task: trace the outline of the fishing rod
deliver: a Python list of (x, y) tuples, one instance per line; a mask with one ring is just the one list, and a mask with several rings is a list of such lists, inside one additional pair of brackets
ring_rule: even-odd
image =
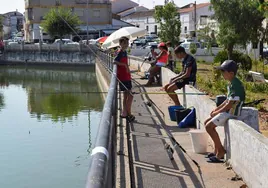
[[(67, 25), (74, 33), (77, 37), (79, 37), (80, 40), (83, 40), (81, 36), (76, 32), (64, 18), (62, 18), (62, 16), (56, 11), (58, 15)], [(110, 73), (110, 74), (114, 75), (119, 83), (127, 90), (129, 89), (125, 86), (125, 84), (120, 81), (115, 73), (112, 72), (114, 71), (111, 71), (107, 66), (106, 68)], [(102, 61), (101, 57), (96, 53), (94, 51), (89, 45), (86, 45), (87, 48), (101, 61)], [(131, 92), (129, 93), (133, 96)]]
[[(87, 91), (83, 92), (83, 91), (81, 92), (48, 92), (34, 93), (37, 94), (104, 94), (109, 92), (107, 91)], [(174, 94), (179, 95), (183, 95), (184, 93), (176, 93), (160, 92), (130, 92), (134, 95), (153, 94), (151, 95), (172, 95)], [(186, 93), (184, 94), (187, 95), (207, 95), (207, 93)], [(153, 102), (151, 101), (150, 101), (151, 103)]]
[(255, 105), (259, 105), (258, 104), (265, 101), (267, 99), (258, 99), (260, 100), (256, 100), (246, 103), (244, 103), (243, 106)]
[[(179, 147), (188, 157), (198, 168), (199, 169), (200, 169), (200, 165), (193, 159), (192, 158), (187, 152), (177, 141), (161, 124), (157, 124), (165, 131), (166, 134), (170, 139), (174, 148)], [(166, 143), (165, 146), (166, 151), (168, 152), (168, 155), (171, 161), (172, 160), (174, 159), (173, 156), (174, 151), (170, 145)], [(164, 114), (160, 108), (149, 98), (147, 103), (146, 103), (150, 108), (153, 104), (162, 114)]]

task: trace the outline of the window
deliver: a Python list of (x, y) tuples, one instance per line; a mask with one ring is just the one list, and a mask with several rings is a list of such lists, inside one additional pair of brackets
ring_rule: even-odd
[(149, 26), (146, 26), (146, 30), (149, 31)]
[(184, 29), (184, 33), (187, 33), (187, 26), (185, 26)]
[(208, 17), (206, 16), (200, 16), (200, 25), (207, 25)]
[(99, 18), (100, 16), (100, 10), (93, 10), (93, 17), (95, 18)]
[(155, 25), (155, 34), (157, 34), (157, 25)]

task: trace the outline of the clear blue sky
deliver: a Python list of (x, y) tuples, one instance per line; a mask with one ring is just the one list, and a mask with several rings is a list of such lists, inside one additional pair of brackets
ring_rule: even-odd
[[(19, 12), (23, 13), (24, 11), (24, 0), (0, 0), (0, 14), (3, 13), (9, 12), (11, 11), (15, 11), (17, 8)], [(140, 5), (142, 5), (146, 7), (151, 8), (153, 7), (153, 2), (155, 2), (155, 5), (163, 4), (164, 2), (164, 0), (132, 0), (135, 2), (140, 2)], [(185, 5), (189, 3), (194, 3), (194, 0), (174, 0), (175, 3), (179, 6)], [(198, 3), (209, 2), (209, 0), (196, 0), (197, 2)]]

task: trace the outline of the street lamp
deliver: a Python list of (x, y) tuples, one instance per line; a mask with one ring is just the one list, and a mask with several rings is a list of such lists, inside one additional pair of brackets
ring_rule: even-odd
[(87, 0), (87, 46), (88, 44), (88, 36), (89, 34), (88, 27), (89, 21), (88, 23), (89, 15), (89, 11), (88, 13), (89, 9), (89, 0)]

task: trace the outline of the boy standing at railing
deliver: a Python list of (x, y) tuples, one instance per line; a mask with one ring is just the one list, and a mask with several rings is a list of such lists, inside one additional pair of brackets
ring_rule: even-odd
[(129, 39), (126, 37), (121, 37), (119, 40), (120, 49), (118, 51), (113, 63), (117, 65), (117, 76), (119, 83), (120, 90), (123, 91), (124, 98), (123, 99), (123, 110), (121, 115), (120, 116), (121, 118), (125, 118), (130, 122), (135, 120), (135, 118), (131, 113), (131, 109), (133, 98), (132, 91), (131, 93), (132, 86), (130, 68), (129, 70), (128, 62), (127, 49), (129, 45)]
[(221, 160), (224, 156), (226, 152), (221, 142), (218, 134), (216, 130), (216, 126), (224, 126), (229, 118), (234, 118), (239, 116), (242, 108), (243, 103), (245, 99), (245, 92), (244, 87), (242, 83), (236, 76), (238, 68), (237, 64), (232, 60), (227, 60), (219, 66), (214, 68), (222, 71), (222, 74), (225, 80), (229, 81), (227, 98), (222, 104), (212, 111), (209, 118), (204, 123), (207, 131), (214, 143), (214, 153), (208, 154), (209, 162), (216, 163), (222, 162)]

